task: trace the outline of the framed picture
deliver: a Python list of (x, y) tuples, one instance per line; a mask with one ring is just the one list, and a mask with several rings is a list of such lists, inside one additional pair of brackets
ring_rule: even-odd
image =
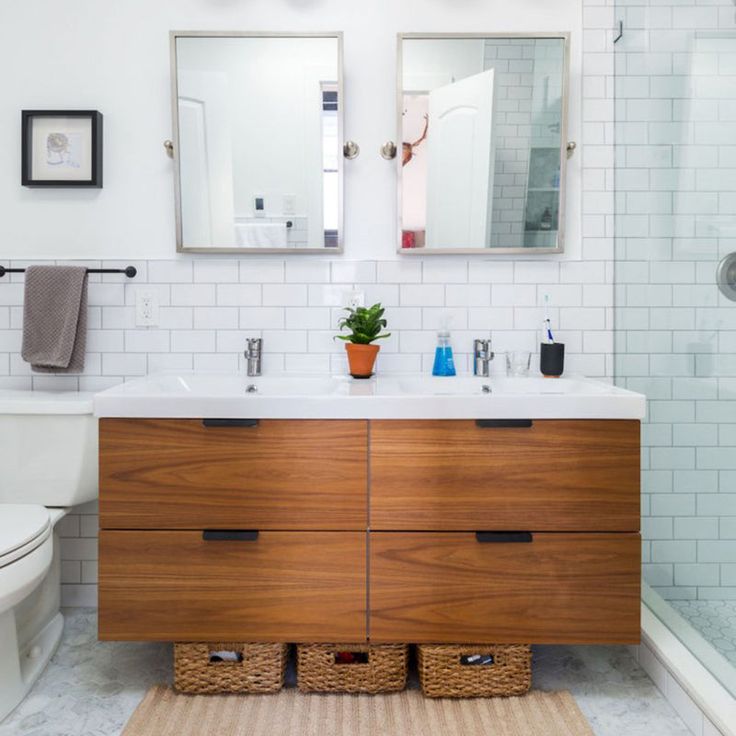
[(22, 115), (22, 185), (29, 187), (102, 187), (103, 115), (97, 110), (23, 110)]

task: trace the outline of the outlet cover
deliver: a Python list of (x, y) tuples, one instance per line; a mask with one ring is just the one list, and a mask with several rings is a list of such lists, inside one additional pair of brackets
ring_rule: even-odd
[(284, 194), (283, 196), (282, 211), (283, 216), (292, 216), (296, 215), (296, 194)]
[(354, 290), (348, 293), (348, 301), (347, 306), (353, 309), (365, 306), (365, 292), (358, 290)]
[(148, 290), (136, 290), (136, 326), (141, 327), (154, 327), (159, 325), (159, 300), (157, 292)]

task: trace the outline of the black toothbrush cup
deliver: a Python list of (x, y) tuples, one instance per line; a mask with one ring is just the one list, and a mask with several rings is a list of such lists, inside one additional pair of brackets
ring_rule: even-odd
[(541, 343), (540, 348), (540, 370), (543, 375), (549, 377), (560, 377), (564, 370), (564, 357), (565, 347), (564, 343), (553, 342), (551, 343)]

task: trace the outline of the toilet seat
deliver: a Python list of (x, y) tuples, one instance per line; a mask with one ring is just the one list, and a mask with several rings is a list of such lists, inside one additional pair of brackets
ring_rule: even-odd
[(27, 555), (41, 545), (51, 535), (52, 527), (49, 511), (44, 506), (28, 504), (2, 504), (0, 516), (0, 568), (6, 566)]

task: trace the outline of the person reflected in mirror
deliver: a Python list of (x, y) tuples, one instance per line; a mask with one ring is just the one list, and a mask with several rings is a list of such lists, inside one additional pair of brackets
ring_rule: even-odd
[(420, 138), (412, 143), (406, 142), (402, 142), (402, 166), (406, 166), (412, 159), (414, 155), (414, 150), (427, 138), (428, 132), (428, 115), (424, 114), (425, 123), (423, 132)]

